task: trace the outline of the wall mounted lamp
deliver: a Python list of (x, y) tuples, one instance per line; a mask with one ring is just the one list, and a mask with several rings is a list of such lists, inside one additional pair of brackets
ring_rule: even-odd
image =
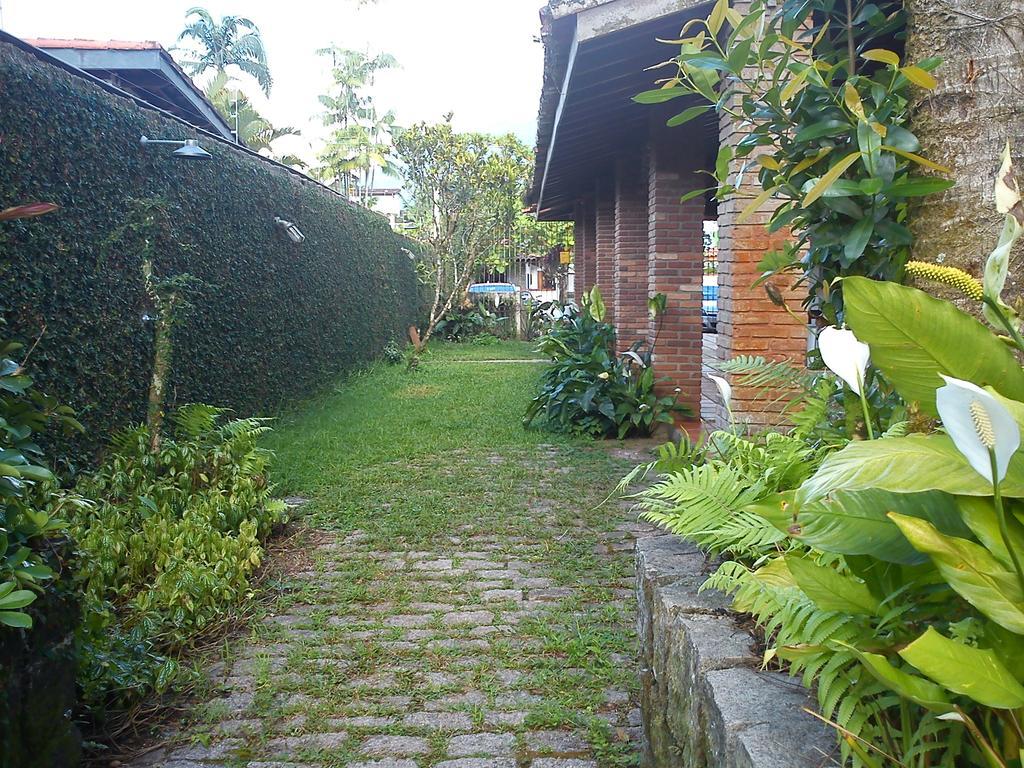
[(302, 243), (305, 239), (304, 235), (294, 223), (285, 220), (280, 217), (274, 217), (275, 224), (281, 228), (292, 242), (297, 244)]
[(143, 146), (154, 144), (174, 145), (180, 147), (172, 153), (175, 157), (190, 159), (209, 159), (213, 156), (201, 147), (196, 139), (176, 140), (165, 140), (151, 139), (143, 135), (140, 142)]

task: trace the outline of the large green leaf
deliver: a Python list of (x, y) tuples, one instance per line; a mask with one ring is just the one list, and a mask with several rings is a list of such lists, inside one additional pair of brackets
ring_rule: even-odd
[(1017, 681), (995, 653), (991, 650), (973, 647), (948, 639), (931, 627), (901, 651), (899, 656), (935, 682), (956, 693), (967, 696), (981, 704), (994, 708), (1007, 709), (1024, 706), (1024, 687)]
[(865, 584), (830, 568), (819, 565), (797, 555), (790, 555), (784, 558), (789, 571), (799, 587), (820, 610), (842, 612), (857, 615), (876, 615), (879, 609), (879, 602), (870, 592)]
[[(796, 496), (797, 503), (803, 505), (822, 498), (837, 490), (863, 490), (875, 488), (900, 493), (913, 493), (936, 490), (955, 495), (972, 496), (991, 496), (992, 486), (971, 467), (945, 434), (933, 434), (869, 441), (855, 441), (826, 459), (816, 473), (801, 486)], [(1024, 498), (1024, 453), (1019, 452), (1011, 459), (1006, 477), (1000, 486), (1006, 497)]]
[(907, 673), (891, 664), (884, 656), (873, 653), (864, 652), (846, 644), (839, 643), (857, 656), (867, 670), (877, 679), (899, 695), (935, 712), (944, 713), (952, 711), (953, 707), (948, 696), (943, 688), (928, 680)]
[(893, 513), (890, 516), (910, 542), (920, 551), (929, 555), (944, 578), (953, 589), (982, 613), (1003, 627), (1018, 634), (1024, 634), (1024, 593), (1015, 573), (1003, 565), (982, 546), (968, 540), (943, 535), (926, 521)]
[(886, 513), (896, 512), (929, 520), (942, 532), (967, 537), (971, 532), (961, 521), (957, 498), (938, 491), (918, 493), (897, 493), (872, 488), (860, 491), (837, 491), (826, 498), (801, 506), (796, 503), (794, 491), (767, 497), (746, 508), (769, 520), (775, 526), (792, 537), (821, 551), (847, 555), (869, 555), (887, 562), (913, 565), (928, 562), (928, 557), (914, 549)]
[(908, 402), (918, 402), (926, 413), (936, 415), (935, 390), (942, 385), (940, 373), (969, 381), (981, 386), (989, 385), (1006, 397), (1024, 401), (1024, 372), (1008, 347), (980, 322), (952, 305), (911, 287), (859, 277), (850, 277), (843, 280), (843, 291), (847, 322), (859, 339), (870, 346), (872, 360)]
[[(979, 497), (961, 497), (958, 502), (962, 518), (970, 530), (989, 551), (1008, 568), (1012, 567), (1012, 559), (1002, 536), (998, 517), (992, 499)], [(1024, 553), (1024, 526), (1011, 515), (1007, 520), (1007, 532), (1012, 546), (1019, 552)], [(944, 533), (953, 533), (948, 530)]]

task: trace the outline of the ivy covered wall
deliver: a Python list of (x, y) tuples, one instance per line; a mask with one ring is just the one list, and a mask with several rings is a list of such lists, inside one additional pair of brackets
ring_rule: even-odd
[[(186, 273), (202, 282), (193, 311), (177, 326), (168, 404), (199, 401), (232, 407), (244, 414), (266, 412), (305, 396), (340, 373), (376, 356), (391, 338), (401, 339), (417, 315), (419, 299), (410, 243), (393, 233), (383, 218), (353, 205), (323, 188), (221, 141), (200, 137), (212, 160), (175, 159), (170, 146), (140, 146), (140, 136), (183, 139), (196, 136), (187, 126), (108, 91), (5, 42), (0, 44), (0, 208), (33, 201), (56, 202), (61, 210), (39, 218), (5, 223), (0, 233), (0, 334), (33, 344), (29, 367), (42, 389), (76, 408), (89, 433), (61, 447), (78, 462), (89, 461), (116, 427), (143, 420), (152, 360), (153, 325), (142, 277), (140, 249), (118, 233), (141, 201), (159, 200), (167, 214), (160, 246), (153, 255), (154, 274), (161, 278)], [(275, 215), (296, 223), (307, 239), (292, 244), (274, 224)]]

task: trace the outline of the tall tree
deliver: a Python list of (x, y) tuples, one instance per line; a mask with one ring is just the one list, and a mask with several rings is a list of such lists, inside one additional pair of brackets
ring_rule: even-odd
[(377, 72), (398, 66), (396, 59), (388, 54), (380, 54), (373, 57), (358, 51), (333, 46), (316, 51), (319, 55), (332, 57), (332, 92), (319, 97), (321, 104), (325, 107), (324, 124), (330, 127), (346, 127), (367, 117), (367, 111), (372, 108), (372, 100), (365, 90), (372, 85)]
[(418, 124), (396, 134), (396, 147), (412, 202), (411, 211), (416, 236), (429, 247), (421, 272), (434, 290), (427, 324), (420, 335), (424, 345), (429, 340), (437, 324), (463, 295), (482, 261), (506, 235), (522, 208), (522, 197), (526, 190), (531, 162), (530, 151), (514, 135), (495, 137), (483, 134), (454, 132), (450, 120), (437, 124)]
[(284, 136), (299, 136), (301, 131), (293, 127), (276, 127), (255, 109), (237, 82), (232, 81), (226, 72), (220, 72), (206, 88), (206, 96), (237, 133), (239, 140), (255, 151), (270, 149), (273, 142)]
[[(909, 15), (907, 49), (908, 60), (938, 55), (945, 63), (935, 71), (938, 87), (917, 99), (910, 126), (921, 142), (923, 155), (951, 169), (956, 185), (940, 195), (932, 196), (913, 210), (911, 225), (915, 235), (914, 257), (932, 262), (944, 254), (947, 263), (978, 273), (991, 245), (997, 241), (1004, 218), (993, 205), (993, 180), (1006, 142), (1010, 141), (1015, 160), (1024, 155), (1024, 0), (905, 0)], [(1019, 299), (1024, 292), (1019, 284), (1007, 286), (1007, 294)]]
[(186, 14), (186, 26), (177, 39), (179, 43), (187, 41), (195, 47), (195, 58), (182, 62), (191, 75), (198, 75), (210, 70), (220, 73), (232, 66), (253, 77), (259, 84), (264, 93), (269, 95), (272, 80), (261, 35), (256, 24), (246, 17), (227, 15), (217, 22), (207, 10), (201, 7), (192, 7)]
[(368, 91), (377, 72), (397, 65), (396, 59), (388, 54), (380, 54), (372, 57), (364, 53), (332, 46), (318, 51), (320, 55), (332, 57), (332, 92), (319, 97), (324, 108), (323, 121), (334, 130), (320, 154), (321, 165), (317, 172), (325, 182), (339, 184), (339, 190), (358, 198), (362, 204), (368, 206), (378, 170), (393, 172), (391, 161), (393, 150), (392, 134), (395, 128), (394, 115), (390, 112), (380, 116)]

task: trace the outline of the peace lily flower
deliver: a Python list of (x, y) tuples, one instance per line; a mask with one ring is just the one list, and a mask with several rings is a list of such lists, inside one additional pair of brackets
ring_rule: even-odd
[(867, 367), (870, 359), (870, 349), (868, 345), (858, 340), (852, 331), (831, 326), (823, 329), (818, 335), (818, 346), (824, 364), (850, 388), (860, 399), (869, 440), (874, 438), (873, 428), (866, 396), (863, 390)]
[(609, 373), (606, 371), (599, 374), (598, 377), (599, 378), (603, 380), (607, 380), (609, 377)]
[(717, 375), (709, 374), (709, 378), (714, 382), (725, 405), (729, 407), (731, 403), (732, 393), (731, 384), (722, 377)]
[(972, 383), (943, 375), (946, 385), (936, 391), (936, 406), (948, 433), (957, 448), (975, 470), (990, 482), (993, 488), (993, 501), (1002, 538), (1012, 561), (1020, 586), (1024, 591), (1024, 568), (1011, 539), (999, 484), (1005, 478), (1011, 458), (1019, 448), (1021, 440), (1019, 427), (1011, 414), (994, 396)]
[(852, 331), (829, 326), (822, 330), (818, 337), (818, 345), (823, 362), (832, 372), (846, 383), (855, 394), (862, 397), (862, 390), (867, 368), (870, 358), (870, 349), (868, 345), (858, 340)]
[(732, 390), (731, 385), (723, 377), (709, 373), (709, 377), (714, 383), (718, 390), (727, 412), (730, 424), (734, 423), (734, 416), (731, 408)]
[[(1019, 427), (1010, 413), (994, 396), (972, 383), (940, 374), (947, 384), (936, 391), (936, 406), (948, 433), (957, 448), (975, 470), (993, 484), (1000, 482), (1005, 478), (1011, 457), (1018, 450), (1021, 441)], [(993, 478), (993, 465), (997, 474)]]

